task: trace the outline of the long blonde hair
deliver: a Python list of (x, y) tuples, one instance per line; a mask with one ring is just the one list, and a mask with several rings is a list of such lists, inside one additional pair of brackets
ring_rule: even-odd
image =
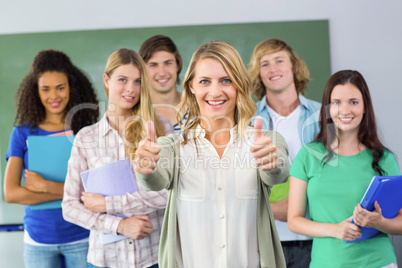
[[(179, 105), (179, 111), (188, 111), (188, 119), (182, 127), (182, 132), (185, 144), (188, 139), (188, 134), (191, 129), (195, 129), (201, 122), (199, 105), (195, 100), (195, 95), (191, 92), (190, 87), (195, 75), (195, 66), (200, 59), (213, 59), (219, 61), (233, 83), (237, 91), (237, 95), (234, 119), (237, 126), (237, 131), (239, 136), (242, 137), (247, 126), (249, 126), (252, 118), (256, 110), (256, 106), (250, 95), (250, 80), (247, 71), (239, 54), (233, 46), (225, 42), (219, 41), (212, 41), (201, 46), (195, 51), (192, 57), (183, 82), (183, 93), (181, 101)], [(178, 122), (180, 122), (180, 114), (178, 114)]]
[[(125, 150), (126, 156), (132, 160), (140, 140), (146, 137), (146, 122), (149, 120), (154, 121), (157, 137), (165, 135), (164, 127), (156, 115), (152, 106), (149, 87), (148, 78), (144, 61), (142, 59), (135, 51), (123, 48), (114, 52), (109, 56), (104, 73), (110, 77), (115, 69), (123, 65), (131, 64), (140, 70), (141, 90), (139, 102), (132, 108), (132, 116), (130, 121), (126, 124), (125, 131)], [(109, 89), (104, 85), (106, 95), (108, 98), (108, 93)]]

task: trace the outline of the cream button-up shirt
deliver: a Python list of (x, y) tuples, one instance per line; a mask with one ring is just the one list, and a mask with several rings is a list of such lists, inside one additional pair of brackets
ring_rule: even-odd
[[(257, 224), (256, 219), (258, 187), (257, 172), (255, 161), (250, 151), (250, 146), (252, 142), (252, 134), (248, 135), (243, 139), (237, 138), (233, 127), (230, 131), (231, 138), (221, 158), (220, 158), (214, 147), (205, 137), (205, 131), (199, 126), (194, 132), (190, 133), (188, 142), (186, 146), (181, 146), (180, 152), (181, 160), (178, 187), (177, 214), (178, 218), (177, 257), (179, 267), (254, 267), (259, 267), (259, 257), (257, 241)], [(198, 152), (192, 137), (196, 137)]]

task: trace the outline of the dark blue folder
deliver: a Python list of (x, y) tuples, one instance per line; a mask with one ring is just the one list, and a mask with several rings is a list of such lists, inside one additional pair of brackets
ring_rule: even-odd
[[(374, 211), (375, 209), (374, 204), (376, 200), (381, 208), (383, 217), (388, 218), (394, 218), (398, 213), (402, 207), (402, 176), (401, 175), (397, 176), (374, 176), (367, 190), (360, 203), (362, 207), (370, 211)], [(356, 242), (364, 240), (372, 237), (381, 232), (375, 228), (361, 227), (362, 236), (356, 240), (350, 241), (344, 241), (347, 243)]]

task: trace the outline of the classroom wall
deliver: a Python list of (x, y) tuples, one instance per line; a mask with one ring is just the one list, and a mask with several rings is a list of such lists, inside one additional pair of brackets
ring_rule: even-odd
[[(331, 66), (333, 72), (343, 69), (355, 69), (360, 71), (366, 78), (371, 91), (379, 129), (385, 144), (396, 153), (400, 167), (402, 163), (402, 143), (400, 139), (402, 124), (399, 124), (398, 115), (402, 114), (402, 106), (398, 104), (402, 98), (402, 92), (399, 79), (402, 72), (402, 54), (400, 50), (402, 46), (402, 1), (396, 0), (344, 0), (332, 1), (310, 0), (288, 0), (284, 1), (258, 0), (245, 1), (241, 0), (210, 0), (196, 1), (174, 0), (131, 1), (125, 0), (74, 0), (64, 1), (42, 0), (29, 1), (25, 0), (0, 0), (0, 34), (78, 30), (123, 28), (182, 25), (283, 21), (328, 19), (330, 28)], [(402, 248), (399, 237), (394, 237), (399, 261), (402, 267)], [(0, 93), (7, 89), (1, 88), (0, 80)]]
[(402, 54), (399, 50), (402, 46), (402, 15), (402, 1), (396, 0), (352, 0), (327, 1), (313, 0), (289, 0), (285, 1), (257, 0), (248, 1), (240, 0), (210, 0), (196, 1), (174, 0), (170, 1), (158, 0), (149, 1), (107, 0), (78, 0), (62, 1), (42, 0), (31, 1), (21, 0), (0, 0), (0, 34), (102, 29), (207, 24), (286, 21), (328, 19), (330, 23), (331, 66), (333, 72), (343, 69), (357, 69), (365, 76), (371, 90), (380, 131), (387, 146), (397, 154), (400, 166), (402, 162), (402, 144), (399, 140), (399, 134), (402, 130), (402, 125), (394, 123), (394, 114), (402, 114), (402, 106), (398, 104), (402, 96), (402, 91), (398, 89), (401, 70)]

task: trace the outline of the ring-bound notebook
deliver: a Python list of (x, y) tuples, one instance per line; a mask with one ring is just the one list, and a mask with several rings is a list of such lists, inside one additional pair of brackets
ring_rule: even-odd
[[(362, 207), (369, 211), (374, 211), (375, 209), (374, 204), (376, 200), (381, 208), (383, 217), (388, 218), (394, 218), (398, 213), (402, 207), (402, 176), (375, 176), (372, 180), (366, 191), (360, 203)], [(350, 241), (344, 241), (348, 243), (356, 242), (368, 239), (380, 233), (380, 231), (374, 228), (360, 227), (361, 229), (362, 236), (356, 240)]]

